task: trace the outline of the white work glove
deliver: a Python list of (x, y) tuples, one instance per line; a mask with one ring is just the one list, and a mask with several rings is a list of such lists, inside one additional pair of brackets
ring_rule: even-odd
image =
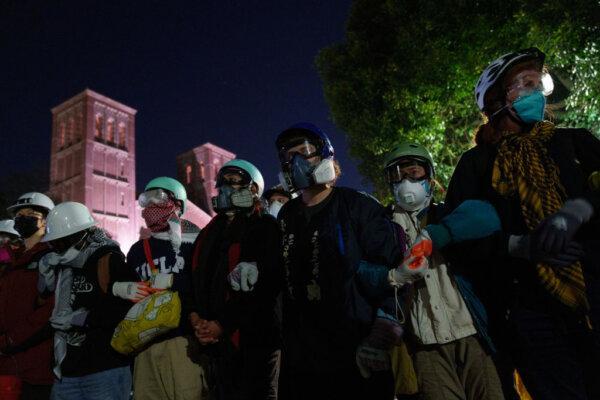
[(258, 270), (255, 262), (239, 262), (236, 266), (228, 275), (228, 280), (231, 286), (234, 291), (239, 291), (240, 289), (244, 292), (252, 291), (254, 284), (256, 284), (258, 277)]
[(140, 301), (149, 295), (159, 290), (152, 288), (148, 282), (139, 281), (141, 282), (115, 282), (113, 285), (112, 292), (114, 296), (122, 298), (134, 302), (138, 302)]
[(364, 344), (358, 346), (356, 354), (356, 361), (360, 374), (366, 379), (370, 378), (372, 372), (389, 370), (391, 366), (391, 363), (389, 351), (375, 348)]
[(158, 273), (151, 278), (151, 284), (152, 288), (159, 289), (168, 289), (172, 287), (173, 283), (174, 276), (173, 274), (163, 273)]
[(391, 269), (388, 273), (388, 280), (391, 286), (400, 287), (406, 284), (422, 278), (425, 271), (429, 269), (429, 263), (428, 258), (432, 252), (432, 242), (427, 231), (423, 230), (415, 240), (414, 244), (406, 253), (403, 261), (397, 268)]

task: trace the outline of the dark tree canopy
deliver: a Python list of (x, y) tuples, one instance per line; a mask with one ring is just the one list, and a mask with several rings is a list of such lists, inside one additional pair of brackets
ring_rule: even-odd
[(386, 187), (383, 182), (382, 161), (386, 153), (400, 141), (415, 141), (427, 146), (435, 158), (439, 179), (446, 184), (461, 153), (472, 145), (473, 133), (482, 120), (474, 100), (473, 90), (480, 73), (490, 62), (501, 55), (518, 49), (536, 46), (547, 54), (546, 62), (559, 86), (565, 88), (556, 113), (557, 123), (589, 128), (595, 132), (600, 118), (600, 81), (597, 75), (600, 70), (600, 4), (595, 0), (501, 1), (389, 0), (355, 0), (347, 24), (346, 39), (344, 43), (323, 49), (317, 58), (317, 66), (323, 81), (325, 95), (335, 124), (347, 134), (352, 156), (359, 161), (359, 170), (374, 186), (379, 197), (386, 196)]

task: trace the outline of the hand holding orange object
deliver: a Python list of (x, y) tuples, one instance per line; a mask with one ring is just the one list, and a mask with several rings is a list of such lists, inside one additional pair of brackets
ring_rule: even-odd
[(158, 289), (152, 288), (148, 282), (141, 281), (139, 282), (115, 282), (112, 289), (113, 295), (120, 297), (124, 299), (129, 300), (136, 303), (142, 300), (146, 297), (154, 293), (161, 291), (163, 289)]
[(412, 270), (419, 269), (424, 262), (423, 258), (431, 255), (432, 251), (432, 241), (426, 237), (421, 235), (417, 237), (417, 242), (409, 249), (409, 253), (413, 260), (408, 264), (408, 268)]
[(427, 257), (431, 255), (433, 246), (430, 238), (426, 230), (423, 230), (421, 234), (415, 239), (415, 242), (405, 255), (404, 261), (396, 268), (389, 271), (388, 276), (388, 280), (391, 285), (396, 287), (400, 287), (421, 278), (423, 272), (429, 268), (429, 262)]

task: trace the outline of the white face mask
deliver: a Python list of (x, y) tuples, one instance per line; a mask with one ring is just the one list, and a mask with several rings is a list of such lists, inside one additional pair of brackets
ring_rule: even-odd
[(63, 253), (64, 254), (59, 254), (55, 252), (50, 253), (46, 256), (48, 259), (48, 263), (53, 266), (57, 266), (60, 265), (64, 266), (68, 266), (80, 255), (81, 251), (72, 246)]
[(431, 198), (431, 188), (429, 180), (425, 179), (417, 181), (413, 181), (405, 177), (401, 182), (393, 184), (393, 194), (397, 205), (407, 211), (420, 211), (429, 205)]
[(81, 253), (82, 249), (78, 249), (77, 247), (87, 247), (81, 244), (86, 242), (88, 236), (87, 232), (79, 241), (67, 249), (64, 253), (60, 254), (56, 252), (50, 254), (50, 264), (55, 265), (63, 265), (67, 266), (71, 264)]
[(270, 204), (268, 208), (268, 212), (276, 218), (277, 218), (278, 214), (281, 209), (283, 205), (284, 204), (276, 200)]

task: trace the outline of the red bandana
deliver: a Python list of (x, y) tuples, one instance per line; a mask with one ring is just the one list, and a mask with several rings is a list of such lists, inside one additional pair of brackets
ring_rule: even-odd
[(161, 232), (169, 230), (169, 226), (168, 222), (170, 218), (178, 218), (177, 212), (179, 211), (179, 207), (174, 202), (174, 201), (170, 199), (160, 204), (152, 204), (142, 210), (142, 216), (144, 219), (148, 228), (153, 232)]

